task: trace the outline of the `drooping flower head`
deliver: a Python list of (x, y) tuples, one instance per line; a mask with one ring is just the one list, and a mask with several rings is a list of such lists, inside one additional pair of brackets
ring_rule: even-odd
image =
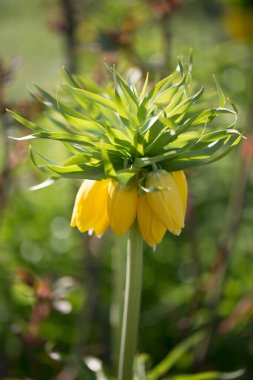
[[(100, 236), (110, 227), (116, 235), (124, 235), (136, 220), (144, 240), (152, 247), (161, 241), (167, 229), (178, 236), (184, 226), (187, 200), (187, 183), (183, 169), (207, 164), (217, 160), (229, 152), (241, 140), (241, 134), (235, 129), (236, 115), (236, 108), (230, 100), (226, 98), (216, 82), (220, 102), (219, 107), (205, 108), (202, 98), (203, 88), (192, 94), (191, 77), (191, 63), (186, 67), (180, 62), (174, 73), (149, 87), (149, 75), (141, 86), (123, 79), (114, 68), (109, 68), (114, 81), (103, 88), (80, 77), (71, 77), (66, 74), (66, 83), (62, 86), (65, 93), (65, 100), (61, 101), (38, 87), (39, 97), (50, 110), (51, 128), (35, 124), (14, 113), (14, 117), (34, 132), (21, 139), (45, 139), (61, 141), (72, 155), (62, 164), (53, 162), (31, 148), (30, 155), (33, 162), (38, 168), (50, 176), (50, 182), (60, 177), (79, 178), (84, 180), (77, 194), (71, 222), (72, 227), (77, 226), (81, 232), (91, 231)], [(211, 122), (218, 116), (233, 117), (228, 127), (217, 130)], [(38, 156), (44, 160), (43, 164), (38, 164)], [(231, 108), (226, 108), (227, 102)]]

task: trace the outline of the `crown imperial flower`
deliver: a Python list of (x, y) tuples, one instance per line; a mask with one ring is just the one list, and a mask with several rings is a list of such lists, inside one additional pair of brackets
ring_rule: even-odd
[[(49, 182), (43, 183), (41, 187), (51, 183), (60, 177), (84, 179), (77, 194), (72, 217), (71, 226), (76, 227), (82, 232), (90, 231), (100, 236), (110, 227), (116, 235), (124, 235), (136, 220), (144, 240), (151, 246), (158, 244), (167, 230), (176, 235), (180, 234), (185, 222), (187, 195), (187, 183), (184, 173), (185, 169), (211, 163), (221, 158), (238, 144), (242, 136), (235, 127), (238, 112), (232, 101), (226, 98), (216, 82), (220, 103), (218, 107), (204, 108), (202, 98), (203, 88), (192, 94), (191, 77), (191, 60), (187, 67), (180, 60), (176, 71), (152, 86), (149, 86), (149, 75), (141, 86), (124, 80), (114, 68), (108, 67), (115, 81), (104, 88), (78, 77), (72, 77), (65, 73), (66, 82), (62, 88), (69, 99), (64, 103), (51, 95), (38, 87), (39, 97), (50, 110), (49, 118), (54, 121), (51, 127), (33, 123), (12, 112), (14, 118), (32, 130), (33, 134), (20, 138), (25, 140), (44, 139), (61, 141), (72, 155), (62, 165), (51, 160), (30, 147), (31, 161), (42, 171), (50, 176)], [(232, 116), (233, 120), (228, 127), (217, 130), (208, 126), (218, 116)]]

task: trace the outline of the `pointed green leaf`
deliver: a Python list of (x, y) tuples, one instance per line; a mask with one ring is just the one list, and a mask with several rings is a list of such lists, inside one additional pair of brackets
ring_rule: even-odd
[(238, 112), (238, 110), (235, 104), (232, 100), (233, 99), (228, 98), (227, 99), (229, 103), (232, 107), (235, 113), (237, 114)]
[(14, 119), (15, 119), (20, 123), (32, 130), (36, 132), (44, 131), (48, 131), (47, 130), (31, 122), (19, 115), (12, 111), (8, 110), (6, 111), (10, 112)]
[(93, 135), (85, 136), (81, 135), (64, 133), (52, 132), (41, 132), (33, 135), (35, 139), (36, 138), (48, 139), (50, 140), (61, 141), (75, 143), (83, 145), (91, 145), (96, 146), (98, 139)]
[(173, 81), (178, 75), (178, 74), (179, 73), (175, 72), (170, 75), (164, 78), (157, 83), (155, 85), (149, 92), (147, 98), (149, 101), (152, 97), (153, 99), (159, 91), (164, 90), (165, 90), (172, 85)]
[(192, 104), (202, 95), (204, 90), (203, 87), (198, 91), (198, 92), (189, 98), (186, 99), (179, 103), (177, 106), (172, 108), (171, 104), (170, 103), (169, 107), (166, 107), (167, 117), (169, 117), (169, 118), (175, 115), (181, 114), (187, 110), (191, 104)]
[(94, 121), (86, 120), (82, 118), (82, 119), (68, 115), (64, 115), (65, 119), (69, 122), (70, 125), (83, 131), (83, 132), (87, 131), (96, 134), (103, 134), (105, 131), (104, 127), (100, 124)]
[(176, 158), (172, 157), (172, 159), (164, 160), (160, 163), (165, 170), (171, 171), (176, 170), (182, 170), (187, 168), (192, 167), (200, 166), (212, 163), (220, 159), (225, 156), (239, 143), (241, 139), (241, 134), (240, 136), (232, 135), (225, 143), (221, 140), (210, 146), (203, 149), (188, 151), (190, 152), (180, 154), (179, 152)]
[(190, 49), (189, 61), (188, 68), (189, 72), (193, 71), (192, 70), (193, 64), (193, 49)]
[(62, 114), (71, 116), (87, 120), (89, 115), (81, 113), (74, 109), (61, 102), (46, 91), (38, 86), (39, 85), (35, 85), (36, 88), (43, 97), (46, 100), (42, 100), (44, 104), (58, 112)]
[(181, 357), (193, 347), (197, 345), (204, 337), (204, 333), (200, 331), (185, 340), (174, 348), (156, 367), (152, 369), (150, 373), (147, 376), (147, 380), (156, 380), (167, 373), (180, 359)]
[(224, 108), (226, 105), (226, 98), (223, 92), (223, 91), (219, 85), (214, 75), (213, 75), (217, 90), (219, 96), (220, 106), (220, 107)]
[(117, 71), (112, 67), (107, 65), (108, 68), (115, 78), (116, 80), (116, 82), (120, 87), (128, 102), (130, 106), (136, 105), (138, 104), (138, 100), (135, 94), (131, 89), (130, 87)]
[(114, 102), (111, 100), (95, 93), (85, 90), (77, 88), (72, 87), (68, 85), (66, 85), (70, 91), (74, 93), (80, 97), (80, 96), (85, 98), (89, 100), (90, 101), (107, 108), (113, 111), (116, 111), (116, 108)]
[(178, 57), (177, 56), (178, 60), (178, 65), (181, 75), (184, 76), (184, 66), (180, 58)]
[(50, 186), (56, 182), (56, 178), (49, 178), (47, 179), (41, 183), (37, 185), (35, 185), (31, 187), (30, 188), (31, 191), (36, 191), (46, 187)]
[(133, 168), (140, 168), (151, 165), (155, 163), (158, 163), (168, 159), (168, 157), (174, 157), (177, 153), (176, 149), (172, 151), (168, 152), (159, 155), (148, 157), (143, 157), (134, 159)]
[(240, 369), (238, 370), (233, 372), (223, 373), (225, 372), (213, 371), (205, 372), (194, 374), (185, 374), (177, 375), (170, 377), (170, 380), (228, 380), (237, 379), (242, 376), (245, 372), (245, 370), (244, 369)]
[(76, 80), (75, 76), (70, 74), (64, 67), (62, 71), (63, 78), (65, 78), (65, 79), (69, 85), (76, 87), (80, 87), (79, 81), (77, 80)]
[(159, 116), (157, 115), (155, 116), (154, 116), (146, 120), (146, 121), (142, 127), (141, 127), (139, 132), (141, 133), (139, 134), (143, 134), (155, 124), (158, 119)]
[(138, 170), (134, 169), (128, 169), (119, 171), (116, 172), (117, 180), (120, 182), (122, 186), (127, 186), (131, 180), (135, 177), (138, 172)]
[(108, 153), (103, 142), (100, 142), (101, 157), (102, 157), (104, 167), (104, 171), (106, 175), (112, 178), (117, 178), (115, 170), (111, 161)]
[(143, 87), (140, 94), (139, 98), (141, 99), (145, 97), (147, 89), (149, 78), (149, 73), (147, 73), (146, 76), (145, 83), (144, 81)]

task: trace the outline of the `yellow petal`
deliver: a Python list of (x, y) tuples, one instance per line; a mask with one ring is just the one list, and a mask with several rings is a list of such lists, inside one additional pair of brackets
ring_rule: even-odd
[(185, 215), (186, 210), (188, 194), (188, 188), (187, 181), (185, 176), (184, 171), (177, 171), (171, 173), (176, 183), (182, 198), (183, 202), (183, 207), (184, 213)]
[(151, 208), (156, 216), (166, 227), (166, 228), (170, 228), (172, 226), (173, 222), (171, 214), (165, 203), (164, 198), (161, 193), (162, 192), (152, 192), (147, 194), (148, 200)]
[(153, 248), (154, 247), (156, 246), (156, 242), (152, 235), (150, 235), (145, 239), (144, 240), (149, 246)]
[(152, 207), (151, 209), (146, 193), (138, 198), (137, 211), (137, 218), (139, 227), (143, 238), (146, 243), (153, 247), (161, 241), (166, 231), (166, 228), (160, 221), (153, 212)]
[(94, 210), (96, 217), (92, 223), (93, 223), (93, 227), (95, 234), (95, 235), (99, 236), (103, 234), (109, 226), (109, 219), (107, 210), (108, 190), (109, 180), (105, 180), (100, 182), (100, 191), (96, 201), (96, 206)]
[(176, 183), (171, 174), (163, 170), (158, 171), (149, 173), (148, 177), (146, 181), (146, 185), (149, 189), (155, 186), (163, 190), (159, 191), (147, 193), (148, 199), (152, 209), (156, 215), (160, 220), (167, 228), (171, 228), (171, 219), (176, 222), (179, 226), (184, 227), (184, 219), (183, 202)]
[(123, 235), (128, 231), (130, 227), (134, 222), (136, 218), (137, 201), (138, 197), (137, 188), (135, 184), (125, 187), (121, 186), (117, 181), (112, 180), (109, 185), (108, 192), (108, 213), (111, 227), (114, 233), (119, 236)]
[(182, 230), (182, 228), (175, 222), (173, 222), (171, 226), (168, 229), (168, 231), (172, 233), (174, 235), (175, 235), (179, 236)]
[(154, 217), (152, 218), (151, 229), (151, 233), (155, 240), (156, 244), (160, 243), (166, 231), (166, 228), (154, 214)]
[(152, 210), (148, 202), (147, 197), (146, 195), (143, 195), (138, 198), (137, 211), (137, 218), (139, 227), (144, 240), (144, 241), (148, 241), (147, 240), (150, 235), (150, 229), (152, 218)]
[(88, 180), (84, 180), (77, 193), (73, 210), (72, 217), (70, 225), (73, 227), (77, 226), (77, 217), (78, 211), (82, 205), (85, 195), (89, 190), (89, 189), (95, 181)]
[(78, 229), (82, 232), (85, 232), (91, 229), (93, 229), (93, 224), (95, 217), (95, 209), (97, 202), (98, 197), (99, 199), (99, 185), (98, 187), (99, 181), (87, 180), (87, 185), (85, 189), (84, 190), (82, 198), (80, 200), (79, 205), (77, 209), (77, 219), (76, 217), (77, 225)]
[(105, 232), (109, 225), (109, 220), (107, 212), (107, 202), (108, 184), (108, 180), (98, 181), (89, 180), (85, 180), (79, 190), (77, 194), (76, 200), (72, 217), (71, 226), (77, 226), (81, 232), (85, 232), (89, 230), (94, 230), (96, 235), (100, 235)]

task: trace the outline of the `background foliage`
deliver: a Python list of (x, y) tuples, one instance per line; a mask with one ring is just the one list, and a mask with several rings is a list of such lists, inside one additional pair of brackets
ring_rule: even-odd
[[(121, 0), (117, 2), (110, 0), (93, 1), (89, 0), (66, 1), (54, 0), (2, 0), (0, 6), (0, 97), (1, 123), (0, 158), (0, 280), (0, 379), (86, 379), (75, 361), (75, 357), (92, 356), (100, 358), (108, 372), (112, 372), (114, 360), (113, 348), (118, 342), (111, 326), (115, 324), (115, 303), (118, 296), (113, 290), (115, 279), (115, 268), (124, 257), (125, 238), (119, 241), (109, 233), (100, 240), (82, 235), (68, 226), (78, 182), (62, 180), (47, 188), (32, 192), (28, 189), (45, 179), (28, 160), (28, 147), (24, 141), (12, 142), (7, 136), (21, 136), (28, 133), (4, 111), (7, 106), (31, 120), (45, 119), (43, 107), (30, 97), (27, 88), (33, 81), (55, 95), (62, 65), (102, 84), (108, 74), (104, 68), (104, 60), (111, 64), (115, 63), (119, 71), (145, 77), (147, 70), (155, 80), (175, 69), (177, 55), (188, 57), (190, 47), (194, 53), (193, 79), (196, 83), (215, 90), (212, 74), (214, 73), (225, 92), (237, 104), (239, 111), (239, 127), (248, 138), (231, 154), (221, 161), (206, 167), (187, 171), (190, 192), (186, 227), (179, 239), (167, 234), (163, 243), (153, 253), (146, 245), (144, 258), (143, 291), (139, 343), (139, 352), (149, 354), (148, 366), (158, 364), (170, 350), (199, 329), (204, 329), (205, 337), (180, 357), (171, 370), (170, 374), (216, 371), (231, 372), (245, 367), (244, 380), (253, 378), (253, 274), (252, 196), (253, 188), (251, 167), (253, 150), (252, 123), (253, 115), (252, 68), (252, 2), (238, 1)], [(65, 153), (57, 143), (38, 142), (38, 147), (49, 155), (64, 157)]]

